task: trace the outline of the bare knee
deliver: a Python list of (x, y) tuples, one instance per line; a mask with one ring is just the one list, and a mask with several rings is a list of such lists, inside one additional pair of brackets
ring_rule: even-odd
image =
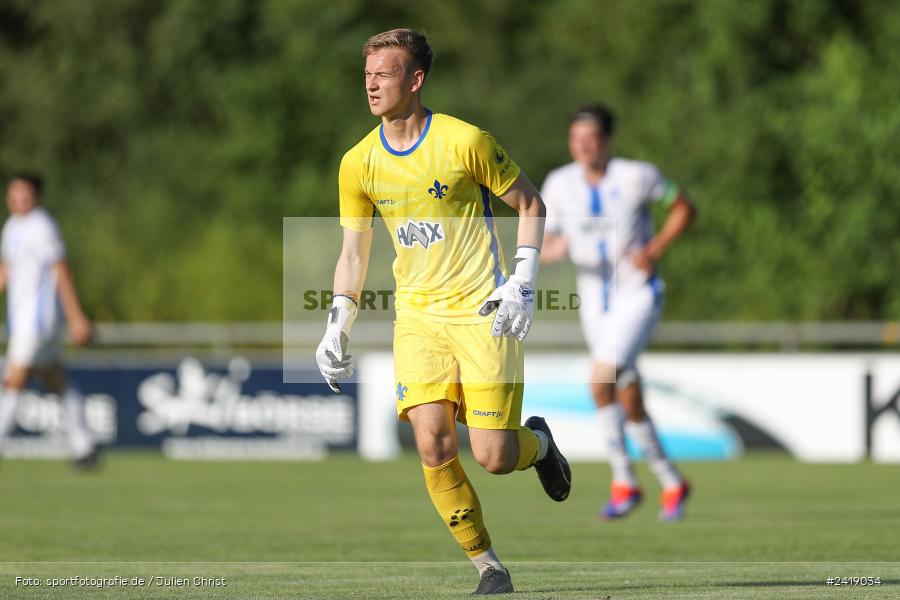
[(435, 467), (445, 464), (455, 457), (458, 453), (453, 415), (454, 404), (444, 401), (414, 407), (407, 413), (413, 428), (417, 450), (422, 463), (430, 467)]
[(417, 449), (421, 462), (425, 465), (431, 467), (437, 467), (445, 464), (454, 458), (458, 452), (455, 439), (455, 436), (445, 435), (428, 436), (416, 435), (416, 442)]
[(633, 422), (639, 422), (644, 420), (647, 416), (644, 405), (640, 385), (638, 381), (634, 381), (625, 387), (619, 390), (617, 396), (627, 420)]
[(602, 381), (593, 381), (591, 384), (591, 391), (596, 407), (601, 408), (611, 405), (616, 400), (615, 383)]
[(591, 381), (591, 391), (595, 404), (598, 408), (602, 408), (611, 404), (616, 401), (615, 380), (616, 382), (616, 370), (613, 365), (600, 362), (594, 362), (593, 371)]
[(497, 430), (482, 430), (470, 428), (470, 438), (474, 458), (484, 469), (493, 474), (504, 474), (512, 472), (515, 468), (518, 461), (518, 439), (515, 431)]
[(61, 396), (65, 390), (67, 383), (66, 373), (58, 363), (41, 369), (34, 370), (34, 376), (46, 387), (47, 391)]
[(504, 454), (485, 450), (477, 451), (472, 450), (476, 460), (484, 469), (493, 474), (504, 474), (512, 472), (515, 468), (517, 457), (513, 458)]
[(29, 377), (30, 370), (28, 368), (16, 366), (13, 366), (8, 369), (4, 379), (4, 384), (5, 388), (15, 390), (20, 390), (24, 389)]
[(506, 474), (512, 472), (515, 468), (516, 461), (507, 459), (503, 457), (484, 457), (482, 458), (476, 458), (481, 466), (490, 473), (495, 474)]

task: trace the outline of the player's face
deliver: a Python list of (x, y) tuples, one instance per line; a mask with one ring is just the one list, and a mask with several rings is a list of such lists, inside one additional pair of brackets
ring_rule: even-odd
[(366, 57), (365, 74), (365, 84), (369, 106), (373, 115), (381, 117), (396, 114), (404, 111), (418, 86), (414, 84), (413, 78), (406, 72), (405, 65), (408, 59), (408, 52), (401, 48), (382, 48), (371, 53)]
[(571, 156), (577, 162), (585, 165), (598, 166), (607, 157), (609, 140), (603, 133), (598, 123), (591, 120), (578, 120), (570, 125), (568, 143)]
[(26, 181), (16, 179), (9, 183), (7, 191), (7, 202), (9, 210), (12, 214), (23, 214), (29, 211), (35, 206), (37, 198), (34, 189), (31, 184)]

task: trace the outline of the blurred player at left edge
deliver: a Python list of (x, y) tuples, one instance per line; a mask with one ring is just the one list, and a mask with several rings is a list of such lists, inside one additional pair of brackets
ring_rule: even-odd
[(7, 186), (7, 202), (10, 214), (2, 229), (2, 265), (0, 269), (0, 291), (7, 291), (7, 319), (9, 336), (3, 394), (0, 398), (0, 453), (4, 450), (7, 438), (15, 428), (16, 412), (20, 396), (30, 380), (35, 379), (41, 383), (46, 391), (58, 395), (63, 402), (65, 425), (70, 441), (74, 466), (89, 469), (97, 464), (97, 449), (85, 422), (83, 397), (68, 381), (66, 372), (60, 361), (60, 353), (64, 316), (72, 342), (78, 345), (86, 345), (92, 337), (92, 326), (81, 307), (68, 263), (64, 244), (55, 221), (41, 205), (42, 180), (39, 176), (23, 174), (12, 177)]

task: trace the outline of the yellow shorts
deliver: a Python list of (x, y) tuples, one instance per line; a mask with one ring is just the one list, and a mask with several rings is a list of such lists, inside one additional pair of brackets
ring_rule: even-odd
[(399, 419), (408, 420), (406, 413), (411, 407), (446, 399), (457, 404), (457, 420), (471, 427), (486, 429), (518, 430), (520, 426), (523, 393), (524, 365), (521, 343), (513, 339), (492, 337), (491, 322), (472, 324), (450, 324), (434, 321), (405, 318), (394, 322), (394, 357), (396, 390)]

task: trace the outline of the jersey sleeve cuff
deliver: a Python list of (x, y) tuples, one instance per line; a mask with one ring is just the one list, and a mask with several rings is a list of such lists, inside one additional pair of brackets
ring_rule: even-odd
[(665, 189), (663, 194), (659, 201), (661, 205), (666, 206), (671, 205), (678, 196), (680, 192), (680, 188), (675, 184), (671, 182), (666, 182)]
[(512, 163), (508, 174), (505, 181), (496, 189), (490, 190), (498, 197), (506, 193), (512, 186), (518, 178), (521, 173), (521, 168), (516, 163)]
[(340, 226), (357, 232), (365, 232), (372, 229), (372, 217), (340, 217)]

